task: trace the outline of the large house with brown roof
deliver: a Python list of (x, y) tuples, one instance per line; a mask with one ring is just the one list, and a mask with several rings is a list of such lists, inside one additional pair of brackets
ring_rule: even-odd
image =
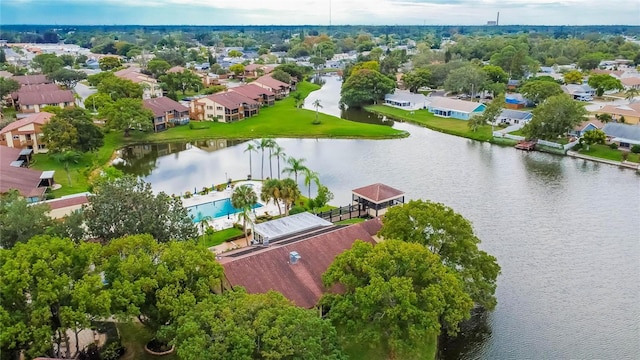
[(143, 106), (153, 112), (153, 123), (155, 132), (165, 130), (168, 128), (169, 124), (185, 124), (189, 122), (189, 108), (168, 97), (160, 97), (143, 100)]
[(21, 149), (4, 146), (0, 146), (0, 194), (8, 193), (11, 190), (17, 190), (22, 197), (26, 198), (28, 202), (36, 202), (44, 199), (47, 188), (53, 184), (54, 171), (40, 171), (27, 168), (31, 158), (32, 151), (28, 149)]
[(12, 148), (23, 149), (21, 148), (32, 149), (36, 153), (47, 152), (46, 145), (42, 140), (42, 125), (48, 123), (53, 114), (46, 112), (39, 112), (13, 122), (0, 130), (0, 146), (6, 146)]
[(224, 253), (218, 256), (218, 260), (222, 265), (224, 269), (226, 287), (243, 286), (249, 294), (264, 293), (271, 290), (278, 291), (298, 306), (306, 308), (314, 308), (323, 294), (328, 291), (339, 291), (339, 288), (325, 289), (322, 282), (322, 275), (338, 255), (351, 248), (356, 240), (361, 240), (372, 244), (376, 243), (375, 236), (382, 226), (380, 219), (376, 218), (365, 222), (344, 227), (333, 227), (327, 231), (291, 242), (285, 241), (264, 247), (254, 248), (251, 252), (245, 249)]
[(261, 87), (254, 84), (248, 84), (246, 85), (240, 86), (228, 89), (229, 91), (236, 92), (255, 101), (259, 102), (263, 106), (270, 106), (274, 105), (275, 101), (275, 94), (269, 90)]
[(231, 122), (241, 120), (247, 117), (255, 116), (259, 113), (260, 103), (237, 92), (229, 91), (222, 93), (218, 93), (194, 100), (190, 104), (190, 115), (191, 119), (201, 121), (208, 121)]
[(150, 76), (141, 73), (140, 69), (136, 67), (132, 66), (115, 72), (113, 74), (122, 79), (129, 80), (142, 86), (143, 88), (143, 99), (148, 99), (156, 97), (162, 97), (163, 93), (162, 89), (158, 83), (157, 80)]
[(599, 114), (607, 114), (611, 115), (613, 121), (623, 122), (621, 121), (624, 120), (624, 123), (636, 125), (640, 124), (640, 102), (633, 102), (628, 104), (612, 105), (606, 105), (603, 107), (594, 111), (594, 113)]
[(70, 90), (59, 90), (45, 91), (40, 91), (18, 92), (17, 99), (16, 101), (18, 110), (23, 113), (37, 113), (41, 111), (44, 106), (53, 106), (63, 108), (75, 106), (75, 98), (73, 92)]
[(20, 76), (15, 76), (11, 77), (11, 79), (17, 82), (21, 85), (33, 85), (51, 83), (53, 82), (49, 80), (46, 75), (18, 75)]
[(271, 75), (265, 75), (258, 78), (251, 83), (268, 90), (275, 94), (276, 101), (277, 100), (284, 98), (288, 96), (291, 89), (291, 85), (272, 78)]
[(270, 73), (274, 70), (277, 65), (269, 65), (257, 64), (253, 63), (255, 64), (250, 64), (244, 67), (244, 76), (248, 78), (256, 78)]

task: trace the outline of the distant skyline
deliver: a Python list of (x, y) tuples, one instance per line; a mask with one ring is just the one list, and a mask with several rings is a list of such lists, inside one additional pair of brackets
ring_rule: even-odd
[[(330, 16), (329, 6), (330, 0), (122, 0), (0, 0), (0, 24), (122, 25), (328, 25)], [(500, 11), (500, 25), (640, 25), (640, 0), (610, 0), (605, 2), (595, 0), (331, 0), (331, 24), (339, 25), (482, 25), (495, 20), (497, 12)]]

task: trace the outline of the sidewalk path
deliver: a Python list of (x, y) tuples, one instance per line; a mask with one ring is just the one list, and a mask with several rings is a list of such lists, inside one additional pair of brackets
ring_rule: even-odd
[(636, 170), (640, 172), (640, 165), (636, 163), (627, 161), (621, 162), (605, 159), (590, 156), (586, 155), (580, 154), (574, 151), (567, 151), (567, 155), (576, 158), (587, 160), (618, 166)]

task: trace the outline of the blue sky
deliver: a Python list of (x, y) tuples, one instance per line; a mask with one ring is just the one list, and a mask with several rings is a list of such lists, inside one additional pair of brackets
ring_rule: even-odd
[(542, 0), (292, 0), (86, 0), (0, 0), (0, 24), (74, 24), (83, 25), (146, 24), (234, 25), (239, 24), (252, 25), (329, 24), (329, 14), (334, 25), (349, 24), (454, 24), (471, 25), (484, 24), (489, 20), (494, 20), (500, 10), (500, 24), (583, 25), (596, 24), (613, 25), (617, 24), (640, 25), (640, 1), (635, 0)]

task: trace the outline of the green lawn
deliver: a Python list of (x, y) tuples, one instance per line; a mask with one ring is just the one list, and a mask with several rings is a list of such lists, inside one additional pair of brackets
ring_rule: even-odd
[[(616, 161), (622, 161), (622, 151), (616, 149), (612, 149), (607, 145), (595, 144), (597, 145), (591, 145), (589, 150), (582, 149), (578, 152), (581, 154), (604, 159)], [(633, 162), (640, 163), (640, 155), (638, 154), (629, 153), (627, 160)]]
[(219, 245), (229, 240), (238, 236), (243, 236), (243, 231), (234, 227), (231, 228), (222, 230), (214, 232), (214, 233), (209, 235), (205, 235), (204, 242), (201, 235), (197, 239), (199, 243), (208, 248), (214, 246)]
[[(387, 126), (359, 123), (346, 120), (320, 113), (317, 115), (322, 124), (312, 125), (316, 114), (313, 110), (298, 109), (294, 107), (294, 100), (291, 96), (277, 102), (274, 106), (262, 108), (257, 116), (233, 123), (201, 122), (193, 122), (193, 129), (188, 126), (179, 126), (157, 134), (145, 133), (133, 134), (129, 141), (138, 142), (168, 142), (218, 138), (235, 139), (262, 138), (266, 137), (313, 138), (369, 138), (376, 139), (402, 137), (407, 136), (407, 133)], [(321, 88), (317, 85), (302, 81), (298, 86), (298, 90), (305, 98), (310, 92)]]
[[(369, 342), (365, 342), (357, 341), (355, 336), (344, 335), (338, 328), (338, 333), (343, 350), (351, 360), (386, 360), (390, 358), (388, 349), (382, 344), (376, 344)], [(426, 340), (423, 343), (417, 344), (409, 351), (396, 354), (394, 358), (399, 359), (419, 359), (424, 360), (436, 358), (437, 346), (437, 336), (434, 335), (432, 338)]]
[(63, 165), (47, 153), (39, 154), (34, 154), (34, 160), (32, 167), (39, 170), (55, 170), (54, 181), (63, 187), (52, 192), (57, 197), (82, 192), (88, 191), (89, 187), (89, 178), (92, 172), (107, 163), (117, 148), (121, 146), (122, 142), (122, 135), (118, 133), (109, 133), (105, 135), (103, 147), (94, 152), (83, 154), (80, 160), (77, 164), (70, 164), (69, 168), (69, 172), (71, 179), (71, 183), (69, 183), (68, 177)]
[(481, 141), (488, 141), (492, 139), (491, 125), (486, 125), (474, 132), (469, 129), (467, 121), (455, 119), (438, 117), (434, 115), (426, 110), (409, 111), (395, 108), (383, 105), (372, 105), (364, 108), (368, 111), (388, 116), (394, 119), (403, 120), (427, 127), (431, 129), (449, 134), (468, 138)]
[(125, 354), (119, 360), (173, 360), (179, 358), (174, 354), (176, 353), (163, 356), (156, 356), (148, 354), (144, 349), (145, 344), (151, 340), (154, 335), (145, 328), (145, 327), (138, 323), (133, 322), (129, 323), (118, 323), (117, 325), (121, 338), (122, 344), (125, 346), (126, 350)]
[(336, 223), (334, 224), (339, 225), (347, 225), (359, 223), (366, 221), (366, 219), (362, 218), (353, 218), (351, 219), (343, 220)]

